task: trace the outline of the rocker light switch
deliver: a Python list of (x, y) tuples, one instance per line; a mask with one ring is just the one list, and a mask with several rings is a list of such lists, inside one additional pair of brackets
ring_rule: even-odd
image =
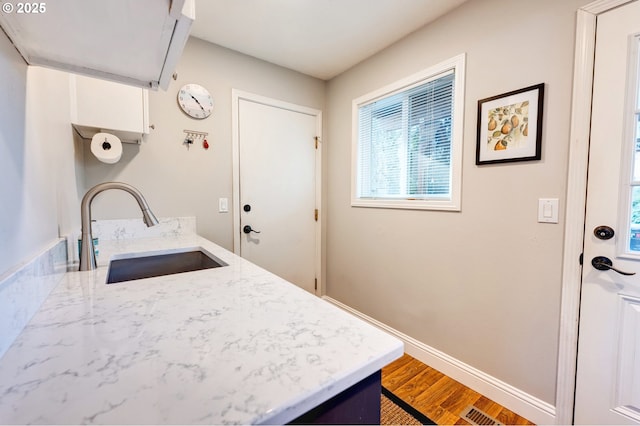
[(558, 223), (558, 199), (539, 199), (538, 214), (538, 222), (543, 223)]
[(222, 213), (227, 213), (228, 211), (228, 198), (220, 198), (219, 201), (219, 212)]

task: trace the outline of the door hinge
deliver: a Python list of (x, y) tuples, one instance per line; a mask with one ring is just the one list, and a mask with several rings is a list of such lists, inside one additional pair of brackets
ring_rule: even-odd
[(318, 287), (317, 282), (317, 278), (314, 278), (314, 288), (316, 291)]
[(316, 136), (314, 139), (315, 139), (315, 149), (318, 149), (319, 140), (320, 138)]
[(317, 223), (319, 215), (318, 209), (315, 209), (314, 212), (314, 218)]

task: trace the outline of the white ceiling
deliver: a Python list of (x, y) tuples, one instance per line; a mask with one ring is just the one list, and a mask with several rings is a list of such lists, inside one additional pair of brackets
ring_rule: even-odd
[(196, 18), (190, 35), (230, 49), (325, 80), (330, 79), (460, 5), (467, 0), (196, 0)]

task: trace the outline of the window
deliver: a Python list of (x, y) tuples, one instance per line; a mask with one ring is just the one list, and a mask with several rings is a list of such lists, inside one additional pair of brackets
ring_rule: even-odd
[(353, 101), (352, 206), (446, 210), (460, 210), (461, 161), (464, 82), (464, 54), (449, 60), (402, 80)]
[(629, 74), (632, 76), (628, 84), (634, 84), (628, 92), (633, 94), (633, 104), (628, 106), (626, 119), (632, 122), (625, 135), (627, 140), (627, 152), (632, 159), (629, 165), (631, 169), (630, 176), (625, 179), (625, 185), (629, 194), (630, 205), (627, 211), (627, 219), (628, 229), (625, 247), (621, 251), (628, 254), (640, 255), (640, 54), (640, 37), (636, 37), (633, 47), (636, 58)]

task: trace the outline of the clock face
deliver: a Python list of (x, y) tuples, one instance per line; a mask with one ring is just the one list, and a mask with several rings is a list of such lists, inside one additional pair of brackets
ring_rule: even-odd
[(186, 84), (179, 90), (177, 100), (179, 105), (184, 112), (191, 117), (198, 119), (203, 119), (208, 117), (212, 112), (214, 103), (212, 97), (205, 88), (197, 84)]

